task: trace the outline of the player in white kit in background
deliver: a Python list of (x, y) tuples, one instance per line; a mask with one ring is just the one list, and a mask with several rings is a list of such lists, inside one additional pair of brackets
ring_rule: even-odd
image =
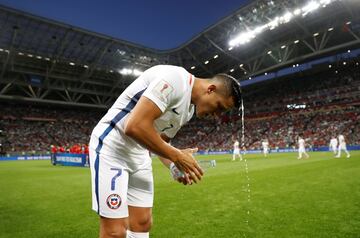
[(350, 154), (347, 149), (345, 140), (344, 136), (340, 134), (338, 137), (339, 143), (338, 149), (338, 153), (336, 157), (336, 158), (340, 158), (341, 154), (341, 151), (344, 150), (344, 151), (347, 155), (347, 158), (350, 158)]
[(305, 140), (300, 136), (299, 135), (298, 142), (298, 150), (299, 156), (298, 154), (298, 159), (302, 159), (302, 156), (304, 153), (305, 157), (305, 158), (309, 158), (309, 156), (306, 152), (305, 145)]
[(262, 141), (262, 145), (264, 157), (266, 158), (269, 152), (269, 143), (267, 139), (266, 139)]
[(335, 157), (337, 154), (338, 140), (337, 142), (336, 136), (332, 136), (331, 141), (330, 139), (329, 150), (332, 151), (334, 154)]
[(242, 156), (240, 152), (239, 143), (239, 141), (237, 140), (235, 140), (234, 145), (233, 154), (232, 161), (235, 161), (236, 157), (237, 156), (238, 156), (240, 161), (242, 161)]
[(174, 179), (187, 185), (200, 180), (203, 175), (202, 170), (192, 155), (197, 149), (178, 149), (169, 144), (171, 138), (175, 136), (180, 127), (189, 121), (195, 112), (197, 117), (216, 116), (235, 107), (239, 108), (242, 102), (240, 85), (235, 78), (221, 73), (209, 79), (197, 78), (181, 67), (165, 65), (158, 65), (147, 70), (126, 88), (106, 114), (95, 127), (91, 136), (89, 149), (92, 189), (92, 207), (100, 216), (100, 238), (114, 237), (125, 238), (147, 238), (152, 224), (153, 190), (152, 161), (149, 155), (149, 151), (158, 155), (163, 163), (169, 168)]

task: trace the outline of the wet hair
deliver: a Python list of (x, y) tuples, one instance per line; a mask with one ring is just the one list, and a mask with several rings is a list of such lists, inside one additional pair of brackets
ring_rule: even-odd
[(237, 108), (240, 108), (242, 99), (242, 95), (241, 88), (239, 81), (230, 75), (221, 73), (222, 74), (216, 74), (211, 80), (219, 82), (223, 84), (224, 86), (224, 92), (225, 96), (230, 96), (232, 97), (234, 102), (234, 106)]

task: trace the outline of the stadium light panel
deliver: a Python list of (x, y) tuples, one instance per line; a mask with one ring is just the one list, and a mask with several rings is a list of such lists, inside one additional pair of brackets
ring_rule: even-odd
[(346, 51), (349, 53), (352, 51), (350, 50)]
[(31, 54), (26, 55), (31, 58), (34, 56)]
[(74, 66), (75, 64), (76, 63), (70, 62), (69, 61), (69, 65)]
[(282, 49), (286, 48), (286, 45), (282, 45), (281, 48)]
[(233, 67), (231, 70), (230, 68), (230, 72), (234, 72), (234, 71)]
[(22, 55), (21, 56), (25, 54), (21, 52), (18, 52), (18, 55)]
[(346, 62), (343, 62), (343, 65), (346, 65)]
[(89, 68), (89, 66), (88, 65), (84, 65), (84, 68)]
[(191, 69), (195, 69), (197, 67), (193, 66), (192, 65)]
[(45, 56), (45, 60), (50, 61), (50, 58), (46, 57)]
[(239, 67), (243, 67), (243, 64), (240, 64)]
[(137, 69), (135, 69), (131, 72), (136, 76), (140, 76), (143, 72)]
[(208, 64), (210, 62), (208, 60), (204, 62), (204, 64)]
[(345, 23), (347, 24), (345, 25), (350, 25), (351, 23), (351, 21), (349, 21)]
[(233, 48), (234, 47), (229, 47), (228, 49), (230, 52)]
[(0, 52), (4, 51), (4, 49), (0, 48)]
[(270, 55), (272, 52), (273, 51), (269, 51), (266, 53)]
[(328, 29), (329, 33), (331, 31), (333, 31), (334, 27), (333, 29), (332, 27)]
[(259, 26), (254, 27), (254, 28), (240, 33), (233, 37), (229, 42), (230, 50), (235, 46), (242, 45), (248, 43), (258, 35), (266, 30), (272, 30), (276, 28), (280, 25), (290, 22), (293, 18), (299, 15), (305, 16), (309, 13), (313, 12), (321, 6), (325, 7), (332, 2), (337, 0), (312, 0), (302, 7), (299, 7), (293, 10), (287, 11), (282, 15), (278, 16), (271, 20), (267, 23)]
[(213, 57), (214, 59), (218, 58), (218, 55), (216, 55)]
[(111, 70), (108, 72), (113, 73), (113, 70)]
[(312, 35), (315, 37), (319, 35), (320, 34), (317, 32)]
[(36, 56), (37, 59), (42, 59), (42, 57), (40, 56)]
[(299, 43), (299, 40), (295, 40), (294, 42), (295, 44)]
[(332, 68), (332, 65), (330, 65), (327, 67)]

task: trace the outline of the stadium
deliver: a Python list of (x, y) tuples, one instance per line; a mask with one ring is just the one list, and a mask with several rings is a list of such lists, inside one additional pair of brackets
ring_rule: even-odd
[[(182, 127), (171, 141), (174, 148), (199, 148), (194, 156), (204, 171), (202, 181), (192, 186), (184, 186), (173, 180), (168, 169), (152, 154), (155, 197), (152, 212), (153, 222), (149, 237), (350, 237), (360, 237), (360, 0), (253, 0), (178, 47), (168, 50), (158, 50), (8, 7), (0, 4), (0, 192), (0, 237), (99, 237), (99, 216), (91, 210), (92, 192), (89, 164), (89, 141), (94, 128), (128, 86), (150, 68), (160, 65), (173, 65), (182, 67), (196, 77), (209, 78), (222, 73), (232, 76), (240, 83), (244, 110), (233, 109), (215, 117), (198, 118), (194, 117)], [(239, 151), (241, 159), (235, 158), (235, 150)], [(335, 138), (335, 147), (329, 142)]]

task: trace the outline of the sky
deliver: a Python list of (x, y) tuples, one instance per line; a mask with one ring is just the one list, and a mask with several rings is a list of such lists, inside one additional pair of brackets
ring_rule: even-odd
[(33, 14), (72, 25), (92, 31), (135, 43), (148, 47), (161, 50), (165, 50), (175, 48), (185, 43), (206, 29), (237, 10), (252, 0), (139, 0), (86, 0), (17, 0), (0, 0), (0, 4), (27, 12)]

